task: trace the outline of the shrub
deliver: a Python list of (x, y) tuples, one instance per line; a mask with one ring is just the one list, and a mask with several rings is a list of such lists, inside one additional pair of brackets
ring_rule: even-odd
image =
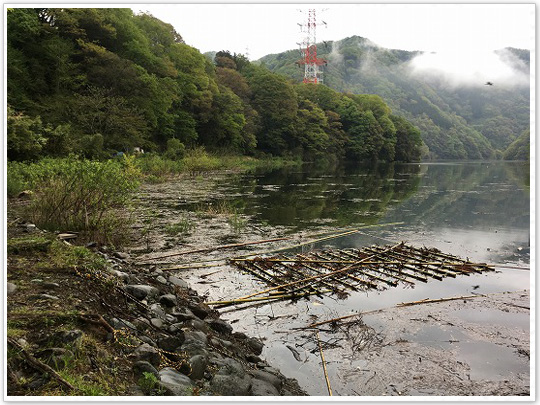
[(29, 168), (27, 175), (29, 182), (35, 190), (35, 197), (29, 207), (32, 220), (41, 228), (51, 230), (60, 230), (81, 231), (94, 240), (114, 244), (120, 243), (129, 223), (123, 215), (119, 215), (119, 209), (125, 208), (129, 203), (132, 193), (138, 186), (139, 171), (134, 167), (133, 158), (125, 157), (120, 160), (110, 160), (102, 162), (85, 160), (69, 159), (42, 161)]

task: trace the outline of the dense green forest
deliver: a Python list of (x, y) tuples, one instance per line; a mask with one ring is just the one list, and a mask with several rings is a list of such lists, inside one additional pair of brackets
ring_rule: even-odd
[(419, 129), (398, 113), (394, 113), (380, 96), (344, 93), (322, 85), (305, 85), (250, 62), (245, 56), (224, 51), (217, 52), (212, 60), (185, 43), (172, 26), (146, 14), (135, 15), (130, 9), (99, 8), (47, 9), (14, 8), (7, 11), (7, 152), (9, 160), (31, 160), (46, 156), (66, 156), (72, 153), (89, 158), (104, 158), (118, 151), (132, 152), (137, 147), (152, 152), (159, 152), (172, 159), (182, 158), (186, 149), (200, 148), (221, 153), (263, 156), (269, 155), (301, 158), (305, 160), (362, 160), (409, 161), (418, 160), (425, 151)]
[[(485, 86), (484, 82), (459, 86), (450, 84), (442, 77), (423, 77), (411, 74), (410, 61), (421, 53), (381, 48), (364, 38), (356, 36), (339, 41), (330, 41), (318, 44), (318, 55), (329, 61), (324, 76), (325, 84), (334, 89), (359, 94), (375, 94), (381, 96), (394, 112), (403, 116), (421, 130), (423, 140), (429, 148), (429, 157), (451, 159), (480, 159), (500, 157), (507, 147), (524, 131), (530, 128), (530, 92), (528, 82), (514, 83), (496, 83), (492, 86)], [(282, 73), (299, 81), (304, 73), (295, 63), (300, 57), (297, 49), (277, 54), (267, 55), (259, 61), (274, 72)], [(498, 52), (500, 59), (514, 70), (519, 78), (529, 78), (529, 51), (507, 48)]]

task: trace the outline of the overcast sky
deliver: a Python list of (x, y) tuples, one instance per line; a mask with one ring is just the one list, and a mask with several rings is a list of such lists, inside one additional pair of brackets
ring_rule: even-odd
[(317, 15), (317, 40), (339, 40), (355, 34), (369, 39), (380, 46), (395, 49), (431, 51), (442, 53), (455, 52), (485, 52), (509, 46), (531, 50), (534, 45), (534, 4), (160, 4), (141, 4), (133, 7), (135, 12), (147, 11), (161, 20), (172, 24), (187, 43), (203, 52), (225, 50), (238, 53), (249, 54), (250, 59), (254, 60), (268, 54), (297, 48), (303, 36), (298, 25), (306, 20), (308, 8), (315, 7)]

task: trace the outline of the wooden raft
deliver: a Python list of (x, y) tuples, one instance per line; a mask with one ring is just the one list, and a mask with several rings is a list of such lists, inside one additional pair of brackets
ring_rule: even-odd
[(351, 291), (365, 291), (371, 289), (385, 289), (399, 284), (412, 285), (418, 282), (426, 282), (431, 279), (441, 280), (447, 277), (455, 278), (459, 275), (466, 275), (495, 270), (485, 263), (473, 263), (455, 256), (446, 254), (435, 248), (417, 248), (401, 243), (391, 246), (370, 246), (359, 249), (325, 250), (293, 255), (281, 254), (269, 257), (240, 258), (230, 259), (231, 263), (240, 269), (251, 274), (268, 285), (268, 289), (234, 300), (239, 303), (269, 299), (285, 299), (316, 294), (321, 295), (328, 292), (347, 295)]

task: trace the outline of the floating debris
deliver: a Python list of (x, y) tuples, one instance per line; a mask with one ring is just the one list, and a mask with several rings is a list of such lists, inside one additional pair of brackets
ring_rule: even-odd
[(280, 254), (269, 257), (238, 258), (230, 259), (230, 263), (268, 284), (269, 288), (234, 300), (210, 302), (211, 305), (228, 305), (256, 300), (295, 299), (302, 296), (330, 294), (334, 294), (339, 298), (344, 298), (352, 291), (364, 291), (372, 289), (382, 290), (402, 284), (412, 286), (417, 282), (426, 282), (431, 279), (442, 280), (447, 277), (455, 278), (459, 275), (465, 275), (495, 270), (486, 263), (473, 263), (455, 256), (446, 254), (435, 248), (416, 248), (402, 243), (390, 246), (368, 246), (361, 249), (344, 249), (313, 251), (292, 256)]

